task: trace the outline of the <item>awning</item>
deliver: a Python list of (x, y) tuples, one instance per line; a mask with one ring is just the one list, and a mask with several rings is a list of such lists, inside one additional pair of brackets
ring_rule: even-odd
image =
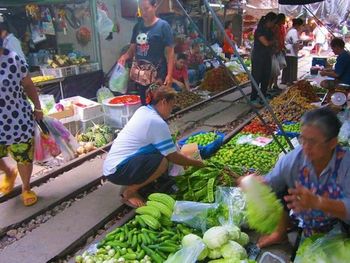
[(322, 2), (325, 0), (279, 0), (279, 4), (282, 5), (301, 5), (310, 4), (318, 2)]
[(53, 4), (57, 4), (78, 3), (76, 4), (87, 1), (88, 0), (1, 0), (0, 5), (0, 7), (13, 6), (23, 6), (29, 4), (41, 4), (46, 5)]

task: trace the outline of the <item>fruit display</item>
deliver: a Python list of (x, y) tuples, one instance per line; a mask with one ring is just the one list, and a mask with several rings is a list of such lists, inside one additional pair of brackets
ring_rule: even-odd
[(205, 146), (211, 143), (216, 140), (216, 139), (220, 137), (214, 132), (210, 132), (206, 133), (202, 133), (195, 135), (190, 136), (186, 141), (185, 143), (187, 144), (192, 143), (196, 143), (200, 146)]
[[(302, 96), (300, 91), (296, 89), (291, 89), (286, 93), (280, 95), (280, 96), (273, 98), (270, 104), (277, 118), (280, 122), (287, 121), (299, 122), (301, 117), (305, 112), (314, 108), (305, 97)], [(266, 109), (262, 115), (264, 119), (267, 123), (275, 123), (269, 112)]]
[(48, 59), (47, 64), (48, 62), (49, 67), (53, 68), (64, 67), (74, 65), (79, 65), (84, 64), (88, 62), (86, 58), (80, 57), (82, 58), (71, 58), (65, 55), (54, 55), (52, 59)]
[(203, 100), (202, 99), (197, 93), (186, 91), (183, 91), (176, 94), (176, 102), (175, 107), (182, 109), (186, 108)]
[(109, 126), (105, 125), (96, 125), (96, 124), (92, 127), (88, 128), (86, 133), (81, 133), (76, 136), (79, 143), (81, 143), (81, 148), (80, 146), (77, 150), (78, 154), (83, 154), (90, 151), (94, 149), (90, 147), (87, 149), (91, 149), (87, 151), (86, 147), (86, 143), (92, 143), (92, 147), (101, 147), (114, 140), (118, 132), (119, 131), (113, 131)]
[(160, 263), (165, 261), (169, 254), (179, 250), (182, 238), (186, 235), (194, 233), (198, 233), (198, 231), (181, 224), (175, 224), (170, 219), (175, 201), (168, 195), (161, 193), (153, 193), (148, 198), (147, 205), (136, 209), (136, 214), (135, 218), (124, 225), (107, 234), (106, 237), (97, 244), (97, 250), (93, 253), (86, 251), (81, 255), (77, 256), (74, 260), (78, 263), (103, 262), (149, 262)]
[(51, 80), (56, 78), (53, 76), (48, 75), (46, 76), (36, 76), (31, 78), (32, 82), (35, 84), (46, 81)]
[(300, 80), (292, 86), (291, 85), (290, 90), (294, 90), (295, 89), (299, 91), (300, 91), (300, 95), (305, 98), (308, 102), (315, 102), (320, 101), (320, 99), (317, 95), (313, 86), (306, 80)]
[(286, 124), (282, 124), (282, 126), (285, 132), (298, 133), (300, 133), (301, 125), (300, 123), (290, 123)]
[(249, 124), (245, 126), (242, 130), (242, 132), (254, 134), (259, 134), (270, 135), (274, 132), (276, 128), (274, 124), (272, 124), (264, 125), (260, 120), (256, 119), (257, 120), (254, 120)]
[(238, 82), (238, 84), (241, 84), (249, 81), (249, 78), (247, 74), (245, 73), (238, 73), (240, 74), (236, 74), (235, 77)]
[(206, 90), (212, 92), (219, 92), (230, 88), (234, 86), (235, 84), (228, 74), (227, 69), (223, 67), (219, 67), (210, 70), (206, 72), (203, 80), (200, 86), (201, 89)]
[(176, 177), (176, 184), (178, 188), (177, 197), (179, 200), (183, 200), (203, 202), (214, 202), (214, 195), (217, 185), (228, 186), (232, 186), (236, 184), (235, 182), (238, 177), (242, 175), (242, 170), (237, 167), (226, 165), (220, 162), (208, 161), (205, 168), (198, 168), (192, 167), (187, 170), (184, 175)]

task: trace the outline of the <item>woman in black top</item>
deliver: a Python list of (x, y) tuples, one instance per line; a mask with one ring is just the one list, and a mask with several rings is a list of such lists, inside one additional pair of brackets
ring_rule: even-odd
[[(266, 93), (271, 73), (272, 51), (272, 47), (274, 43), (274, 39), (272, 29), (274, 25), (277, 16), (274, 12), (270, 12), (261, 18), (254, 34), (254, 46), (252, 54), (252, 73), (253, 77), (259, 86), (262, 92), (266, 97)], [(253, 87), (251, 95), (251, 100), (256, 106), (260, 106), (258, 99), (258, 95), (255, 89)]]

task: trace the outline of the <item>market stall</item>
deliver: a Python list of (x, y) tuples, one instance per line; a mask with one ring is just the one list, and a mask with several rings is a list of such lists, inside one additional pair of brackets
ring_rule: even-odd
[(71, 96), (82, 95), (88, 98), (95, 98), (97, 90), (103, 81), (103, 75), (101, 70), (96, 33), (95, 23), (96, 19), (95, 8), (92, 1), (61, 1), (44, 0), (40, 1), (33, 1), (25, 5), (19, 1), (2, 1), (1, 6), (2, 19), (12, 34), (16, 37), (21, 44), (24, 55), (30, 69), (30, 73), (36, 86), (38, 87), (39, 93), (46, 94), (53, 94), (57, 103), (61, 99)]

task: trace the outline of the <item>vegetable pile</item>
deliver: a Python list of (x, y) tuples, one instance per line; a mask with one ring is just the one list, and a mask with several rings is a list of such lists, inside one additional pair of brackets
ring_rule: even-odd
[(250, 124), (246, 125), (243, 129), (242, 132), (254, 134), (258, 134), (271, 135), (275, 130), (275, 126), (274, 124), (270, 124), (267, 126), (263, 124), (260, 120), (253, 120)]
[(176, 102), (175, 107), (182, 109), (186, 108), (201, 101), (202, 101), (202, 99), (199, 95), (194, 93), (195, 92), (183, 91), (176, 94)]
[(190, 136), (186, 141), (186, 144), (192, 143), (196, 143), (200, 146), (205, 146), (211, 143), (216, 140), (219, 136), (214, 132), (210, 132), (206, 133), (203, 133), (195, 135)]
[(75, 260), (78, 263), (100, 263), (104, 262), (119, 263), (137, 262), (144, 263), (151, 263), (149, 262), (161, 263), (165, 261), (169, 254), (177, 251), (180, 247), (179, 245), (183, 237), (188, 234), (197, 233), (197, 231), (180, 224), (173, 224), (170, 220), (170, 218), (175, 200), (168, 195), (161, 193), (155, 193), (150, 195), (146, 206), (136, 209), (137, 216), (132, 220), (121, 227), (117, 228), (108, 234), (102, 241), (97, 244), (97, 249), (96, 253), (91, 253), (85, 252), (81, 255), (77, 256)]
[(111, 104), (119, 104), (123, 105), (128, 104), (134, 104), (140, 102), (140, 97), (136, 95), (126, 95), (128, 96), (123, 95), (125, 96), (120, 96), (112, 98), (108, 103)]
[(184, 175), (176, 177), (176, 184), (179, 189), (177, 195), (178, 200), (194, 201), (208, 203), (214, 202), (214, 194), (217, 185), (227, 186), (231, 186), (235, 185), (235, 181), (242, 173), (242, 171), (236, 167), (225, 165), (218, 163), (211, 162), (207, 162), (207, 166), (203, 168), (198, 168), (192, 167), (187, 170)]
[[(81, 147), (77, 149), (78, 154), (82, 154), (90, 151), (93, 150), (93, 147), (101, 147), (114, 140), (118, 132), (118, 129), (117, 131), (113, 131), (109, 126), (105, 125), (98, 125), (96, 124), (92, 127), (88, 128), (86, 133), (77, 134), (77, 139), (78, 141), (81, 145)], [(80, 149), (83, 148), (85, 149)]]

